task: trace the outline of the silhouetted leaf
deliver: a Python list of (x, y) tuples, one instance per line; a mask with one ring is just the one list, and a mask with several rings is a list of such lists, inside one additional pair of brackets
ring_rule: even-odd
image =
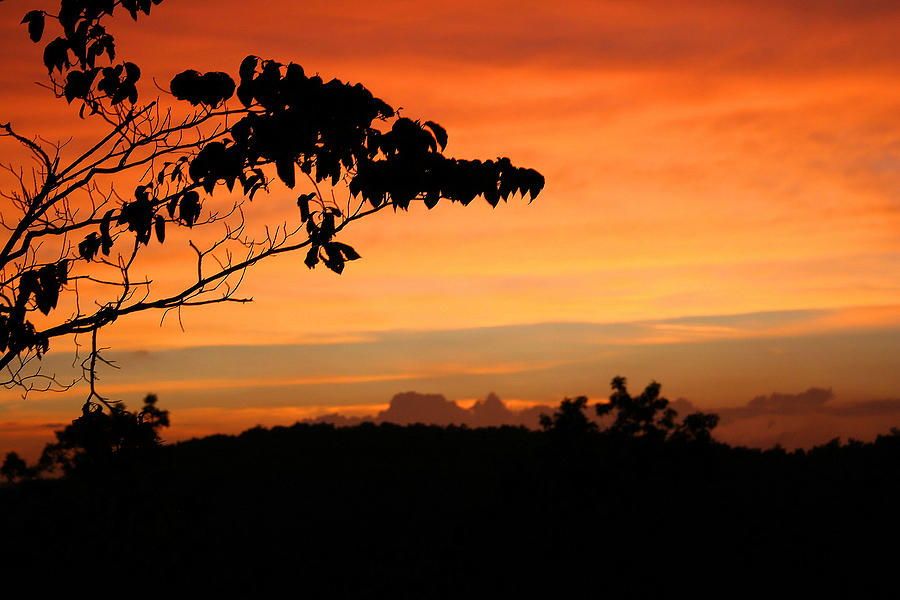
[(360, 259), (361, 257), (351, 246), (338, 242), (331, 242), (326, 245), (326, 248), (330, 254), (334, 252), (340, 253), (344, 260), (348, 260), (348, 261)]
[(290, 157), (281, 157), (275, 160), (276, 170), (279, 177), (289, 189), (295, 187), (295, 181), (294, 160)]
[(159, 242), (159, 243), (163, 243), (165, 238), (165, 221), (163, 217), (157, 214), (155, 217), (155, 224), (154, 222), (156, 236)]
[(68, 55), (68, 51), (69, 45), (68, 41), (63, 38), (57, 38), (46, 45), (43, 55), (43, 63), (48, 68), (48, 72), (52, 73), (53, 69), (58, 69), (61, 73), (64, 66), (69, 66)]
[(22, 24), (27, 23), (27, 27), (30, 39), (34, 42), (39, 42), (43, 34), (45, 23), (44, 12), (40, 10), (32, 10), (26, 14), (21, 22)]
[(438, 124), (432, 121), (425, 121), (424, 126), (429, 128), (433, 132), (434, 136), (442, 151), (445, 149), (448, 142), (448, 137), (445, 129)]
[(199, 194), (192, 190), (184, 193), (179, 203), (179, 218), (187, 224), (190, 229), (200, 216), (201, 207)]
[(301, 211), (301, 222), (306, 222), (310, 217), (309, 202), (315, 197), (315, 193), (301, 194), (298, 199), (298, 206)]
[(38, 272), (41, 293), (38, 296), (38, 301), (39, 309), (46, 315), (57, 306), (60, 288), (55, 264), (49, 264), (40, 268)]
[(178, 203), (178, 199), (179, 199), (177, 195), (173, 195), (167, 204), (167, 211), (170, 218), (174, 218), (175, 211), (177, 207)]
[(121, 6), (127, 10), (131, 16), (133, 20), (137, 21), (138, 4), (138, 0), (121, 0)]
[(198, 90), (200, 82), (201, 73), (195, 70), (186, 70), (174, 76), (170, 83), (170, 90), (177, 99), (189, 101), (192, 105), (196, 105), (200, 103)]
[(318, 247), (314, 244), (307, 253), (304, 263), (308, 268), (312, 269), (319, 262), (318, 251)]
[(84, 260), (91, 261), (95, 257), (100, 248), (100, 240), (96, 233), (90, 233), (78, 246), (79, 254)]
[(113, 242), (110, 231), (111, 220), (114, 210), (108, 210), (101, 222), (100, 229), (100, 234), (101, 248), (104, 255), (109, 256)]
[(259, 62), (259, 57), (252, 55), (248, 55), (241, 63), (239, 69), (239, 76), (242, 84), (247, 81), (252, 79), (255, 73), (255, 70)]
[(426, 195), (424, 199), (424, 203), (429, 210), (435, 207), (438, 203), (440, 199), (440, 194), (435, 190), (430, 190)]
[(87, 72), (74, 70), (67, 73), (66, 83), (64, 87), (64, 96), (69, 103), (76, 98), (84, 99), (89, 93), (94, 78), (98, 71), (94, 70)]
[(330, 243), (325, 245), (324, 250), (326, 254), (324, 262), (327, 268), (338, 274), (341, 274), (345, 266), (345, 262), (341, 252), (335, 243)]

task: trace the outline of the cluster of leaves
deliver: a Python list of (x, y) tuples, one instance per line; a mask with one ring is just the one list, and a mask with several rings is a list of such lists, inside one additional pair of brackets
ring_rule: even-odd
[[(448, 140), (446, 130), (431, 120), (423, 124), (401, 116), (395, 119), (390, 130), (383, 132), (374, 123), (396, 117), (395, 110), (360, 84), (351, 85), (335, 79), (325, 82), (318, 75), (307, 76), (302, 67), (294, 63), (286, 65), (250, 55), (243, 60), (239, 68), (240, 83), (237, 87), (227, 74), (216, 72), (202, 74), (191, 69), (174, 76), (170, 88), (176, 98), (214, 108), (229, 98), (234, 90), (249, 113), (230, 128), (231, 139), (207, 144), (191, 161), (188, 172), (192, 180), (210, 194), (218, 183), (224, 183), (230, 191), (238, 180), (249, 197), (265, 182), (260, 166), (273, 163), (279, 178), (289, 189), (296, 186), (297, 169), (316, 183), (328, 182), (333, 186), (346, 179), (352, 196), (368, 201), (375, 210), (389, 203), (395, 208), (407, 209), (414, 198), (422, 198), (428, 208), (433, 208), (441, 197), (467, 204), (481, 195), (493, 206), (517, 193), (535, 198), (544, 185), (544, 178), (535, 170), (514, 167), (507, 157), (496, 161), (458, 160), (442, 156)], [(302, 194), (297, 200), (312, 243), (305, 263), (311, 268), (321, 259), (327, 267), (340, 274), (345, 261), (359, 257), (350, 246), (330, 242), (336, 231), (334, 219), (344, 216), (336, 207), (309, 208), (317, 194)]]
[(88, 402), (84, 405), (82, 415), (62, 430), (56, 432), (57, 442), (46, 445), (37, 464), (29, 466), (15, 451), (8, 453), (0, 470), (0, 475), (11, 481), (32, 478), (45, 473), (61, 472), (66, 475), (85, 474), (106, 476), (113, 470), (124, 468), (135, 468), (161, 444), (160, 432), (170, 424), (168, 411), (157, 408), (157, 397), (151, 394), (145, 397), (143, 409), (136, 412), (129, 411), (124, 404), (116, 404), (106, 410), (100, 405)]
[[(296, 186), (297, 169), (317, 184), (347, 181), (352, 195), (369, 202), (375, 210), (389, 203), (395, 208), (407, 209), (414, 198), (421, 197), (428, 208), (433, 208), (441, 197), (467, 205), (480, 194), (493, 206), (517, 193), (535, 198), (545, 184), (538, 171), (514, 167), (508, 158), (485, 161), (448, 159), (441, 154), (449, 140), (446, 131), (434, 121), (419, 122), (403, 117), (395, 119), (389, 131), (381, 132), (374, 123), (396, 117), (394, 109), (359, 83), (352, 85), (333, 79), (325, 83), (319, 75), (307, 76), (301, 66), (247, 56), (239, 67), (240, 85), (225, 73), (188, 70), (174, 76), (169, 86), (175, 98), (210, 108), (219, 107), (237, 92), (246, 114), (229, 128), (229, 138), (208, 142), (191, 158), (165, 163), (154, 183), (139, 185), (132, 200), (125, 202), (118, 211), (109, 211), (100, 222), (99, 231), (88, 234), (78, 247), (81, 257), (91, 261), (101, 252), (108, 257), (114, 242), (109, 223), (126, 224), (139, 243), (148, 244), (153, 228), (160, 243), (164, 242), (166, 219), (157, 212), (165, 204), (169, 218), (191, 227), (198, 221), (203, 204), (197, 187), (211, 195), (220, 183), (232, 192), (237, 182), (248, 199), (267, 184), (263, 166), (274, 165), (278, 177), (289, 189)], [(360, 257), (352, 247), (332, 240), (345, 216), (336, 206), (326, 206), (317, 193), (300, 194), (298, 204), (311, 243), (305, 262), (310, 269), (320, 262), (336, 273), (341, 273), (346, 262)], [(186, 163), (189, 182), (163, 202), (156, 194), (167, 180), (183, 182)]]
[[(45, 45), (43, 56), (44, 65), (50, 74), (55, 70), (66, 74), (62, 94), (70, 104), (74, 99), (80, 99), (95, 112), (99, 110), (99, 96), (108, 99), (113, 106), (128, 100), (133, 106), (137, 101), (137, 82), (140, 77), (140, 70), (134, 63), (126, 62), (106, 67), (97, 67), (97, 59), (106, 54), (110, 62), (115, 59), (115, 40), (100, 23), (102, 18), (113, 15), (116, 6), (122, 6), (136, 21), (139, 11), (149, 16), (152, 5), (159, 4), (162, 0), (61, 0), (59, 13), (55, 16), (62, 28), (62, 34)], [(42, 10), (32, 10), (27, 13), (21, 22), (27, 25), (30, 40), (40, 42), (44, 34), (46, 17), (51, 15)]]
[(0, 314), (0, 351), (4, 352), (8, 350), (18, 351), (27, 348), (36, 348), (39, 354), (46, 352), (49, 346), (49, 340), (44, 336), (37, 333), (33, 324), (26, 319), (28, 302), (33, 301), (39, 311), (46, 315), (57, 306), (61, 291), (68, 282), (69, 261), (65, 259), (25, 271), (21, 274), (14, 304), (6, 314)]

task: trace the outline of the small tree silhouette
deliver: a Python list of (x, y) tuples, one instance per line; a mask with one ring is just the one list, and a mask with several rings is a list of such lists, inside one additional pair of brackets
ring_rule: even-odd
[(585, 412), (588, 400), (586, 396), (579, 396), (574, 399), (564, 398), (561, 403), (559, 409), (551, 416), (544, 414), (540, 415), (540, 425), (543, 431), (570, 438), (584, 436), (598, 431), (598, 425), (588, 418)]
[(633, 398), (627, 390), (625, 377), (617, 376), (612, 379), (611, 386), (613, 391), (607, 403), (599, 403), (595, 405), (597, 415), (602, 417), (614, 412), (615, 418), (613, 424), (605, 430), (613, 435), (644, 439), (648, 441), (666, 441), (696, 444), (712, 444), (712, 430), (717, 426), (719, 419), (718, 415), (711, 413), (696, 412), (685, 416), (680, 423), (676, 423), (677, 411), (669, 407), (669, 401), (660, 395), (661, 384), (655, 381), (651, 382), (639, 396)]
[(707, 444), (712, 443), (712, 430), (718, 425), (719, 419), (718, 414), (697, 412), (685, 416), (683, 420), (670, 435), (670, 439), (684, 442), (692, 444)]
[(0, 476), (6, 479), (9, 484), (19, 480), (33, 476), (33, 469), (29, 468), (25, 460), (20, 457), (16, 452), (8, 452), (3, 463), (0, 467)]
[(152, 453), (161, 444), (160, 431), (170, 425), (168, 411), (157, 408), (157, 397), (152, 394), (145, 397), (143, 409), (137, 412), (128, 411), (124, 404), (118, 403), (107, 413), (100, 404), (86, 404), (82, 415), (63, 430), (56, 432), (57, 442), (45, 446), (37, 467), (38, 472), (52, 472), (58, 469), (68, 475), (81, 471), (102, 472), (121, 467), (133, 467)]
[(615, 422), (607, 429), (610, 433), (632, 437), (642, 437), (663, 440), (674, 427), (674, 422), (677, 412), (668, 407), (669, 401), (659, 395), (661, 386), (658, 382), (652, 381), (639, 396), (633, 397), (627, 392), (625, 377), (617, 376), (612, 379), (611, 386), (613, 391), (607, 403), (597, 403), (596, 408), (597, 415), (602, 417), (610, 413), (615, 413)]

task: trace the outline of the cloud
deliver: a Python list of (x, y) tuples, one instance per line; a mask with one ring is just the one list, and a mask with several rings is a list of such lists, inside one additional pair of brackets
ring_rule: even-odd
[(767, 396), (757, 396), (749, 401), (746, 409), (752, 413), (779, 414), (794, 414), (822, 409), (825, 403), (834, 398), (834, 394), (831, 389), (811, 388), (799, 394), (788, 394), (774, 393)]
[(307, 421), (314, 423), (329, 423), (340, 426), (354, 426), (364, 422), (389, 423), (404, 425), (420, 423), (431, 425), (465, 425), (473, 427), (496, 427), (505, 425), (522, 426), (538, 428), (540, 414), (553, 412), (554, 408), (547, 405), (536, 405), (519, 410), (511, 410), (495, 393), (490, 393), (485, 399), (476, 401), (470, 408), (465, 408), (453, 401), (448, 400), (441, 394), (423, 394), (410, 391), (394, 394), (387, 409), (383, 410), (372, 416), (352, 417), (336, 413), (327, 414)]
[(825, 443), (837, 437), (845, 439), (853, 438), (868, 441), (879, 435), (888, 433), (892, 426), (900, 426), (900, 398), (890, 398), (841, 403), (835, 401), (835, 395), (831, 389), (813, 387), (799, 393), (775, 393), (754, 397), (743, 406), (710, 411), (720, 415), (720, 425), (715, 434), (718, 439), (730, 444), (765, 448), (779, 444), (787, 449), (806, 448)]

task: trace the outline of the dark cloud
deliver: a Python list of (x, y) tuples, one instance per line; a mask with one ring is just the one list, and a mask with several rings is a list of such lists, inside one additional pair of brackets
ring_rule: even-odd
[(724, 422), (763, 416), (794, 415), (823, 415), (851, 417), (888, 416), (900, 413), (900, 399), (892, 398), (845, 403), (834, 403), (835, 395), (831, 389), (818, 388), (814, 387), (798, 394), (776, 393), (754, 397), (744, 407), (725, 408), (718, 411)]
[[(892, 398), (878, 400), (864, 401), (840, 406), (828, 407), (828, 411), (832, 414), (842, 416), (893, 416), (900, 415), (900, 399)], [(896, 422), (900, 426), (900, 418)]]
[(846, 440), (852, 438), (867, 441), (873, 439), (878, 435), (888, 433), (893, 426), (900, 426), (900, 399), (892, 398), (844, 403), (835, 401), (835, 395), (831, 389), (813, 387), (801, 393), (774, 393), (753, 398), (745, 406), (715, 410), (721, 417), (720, 426), (716, 431), (716, 438), (730, 444), (765, 448), (778, 444), (789, 449), (806, 448), (825, 443), (837, 437)]
[(756, 396), (748, 402), (746, 410), (752, 413), (778, 414), (803, 412), (821, 409), (825, 403), (832, 399), (834, 395), (831, 389), (811, 388), (799, 394), (790, 394), (774, 393), (767, 396)]
[(541, 413), (552, 413), (553, 407), (545, 405), (539, 405), (518, 411), (509, 409), (496, 394), (490, 393), (485, 399), (477, 401), (471, 408), (465, 408), (439, 394), (422, 394), (411, 391), (394, 395), (390, 402), (389, 407), (373, 416), (363, 417), (349, 417), (335, 413), (324, 415), (308, 422), (329, 423), (341, 426), (353, 426), (364, 422), (391, 423), (403, 425), (419, 423), (434, 425), (465, 425), (473, 427), (485, 427), (509, 425), (537, 428)]

